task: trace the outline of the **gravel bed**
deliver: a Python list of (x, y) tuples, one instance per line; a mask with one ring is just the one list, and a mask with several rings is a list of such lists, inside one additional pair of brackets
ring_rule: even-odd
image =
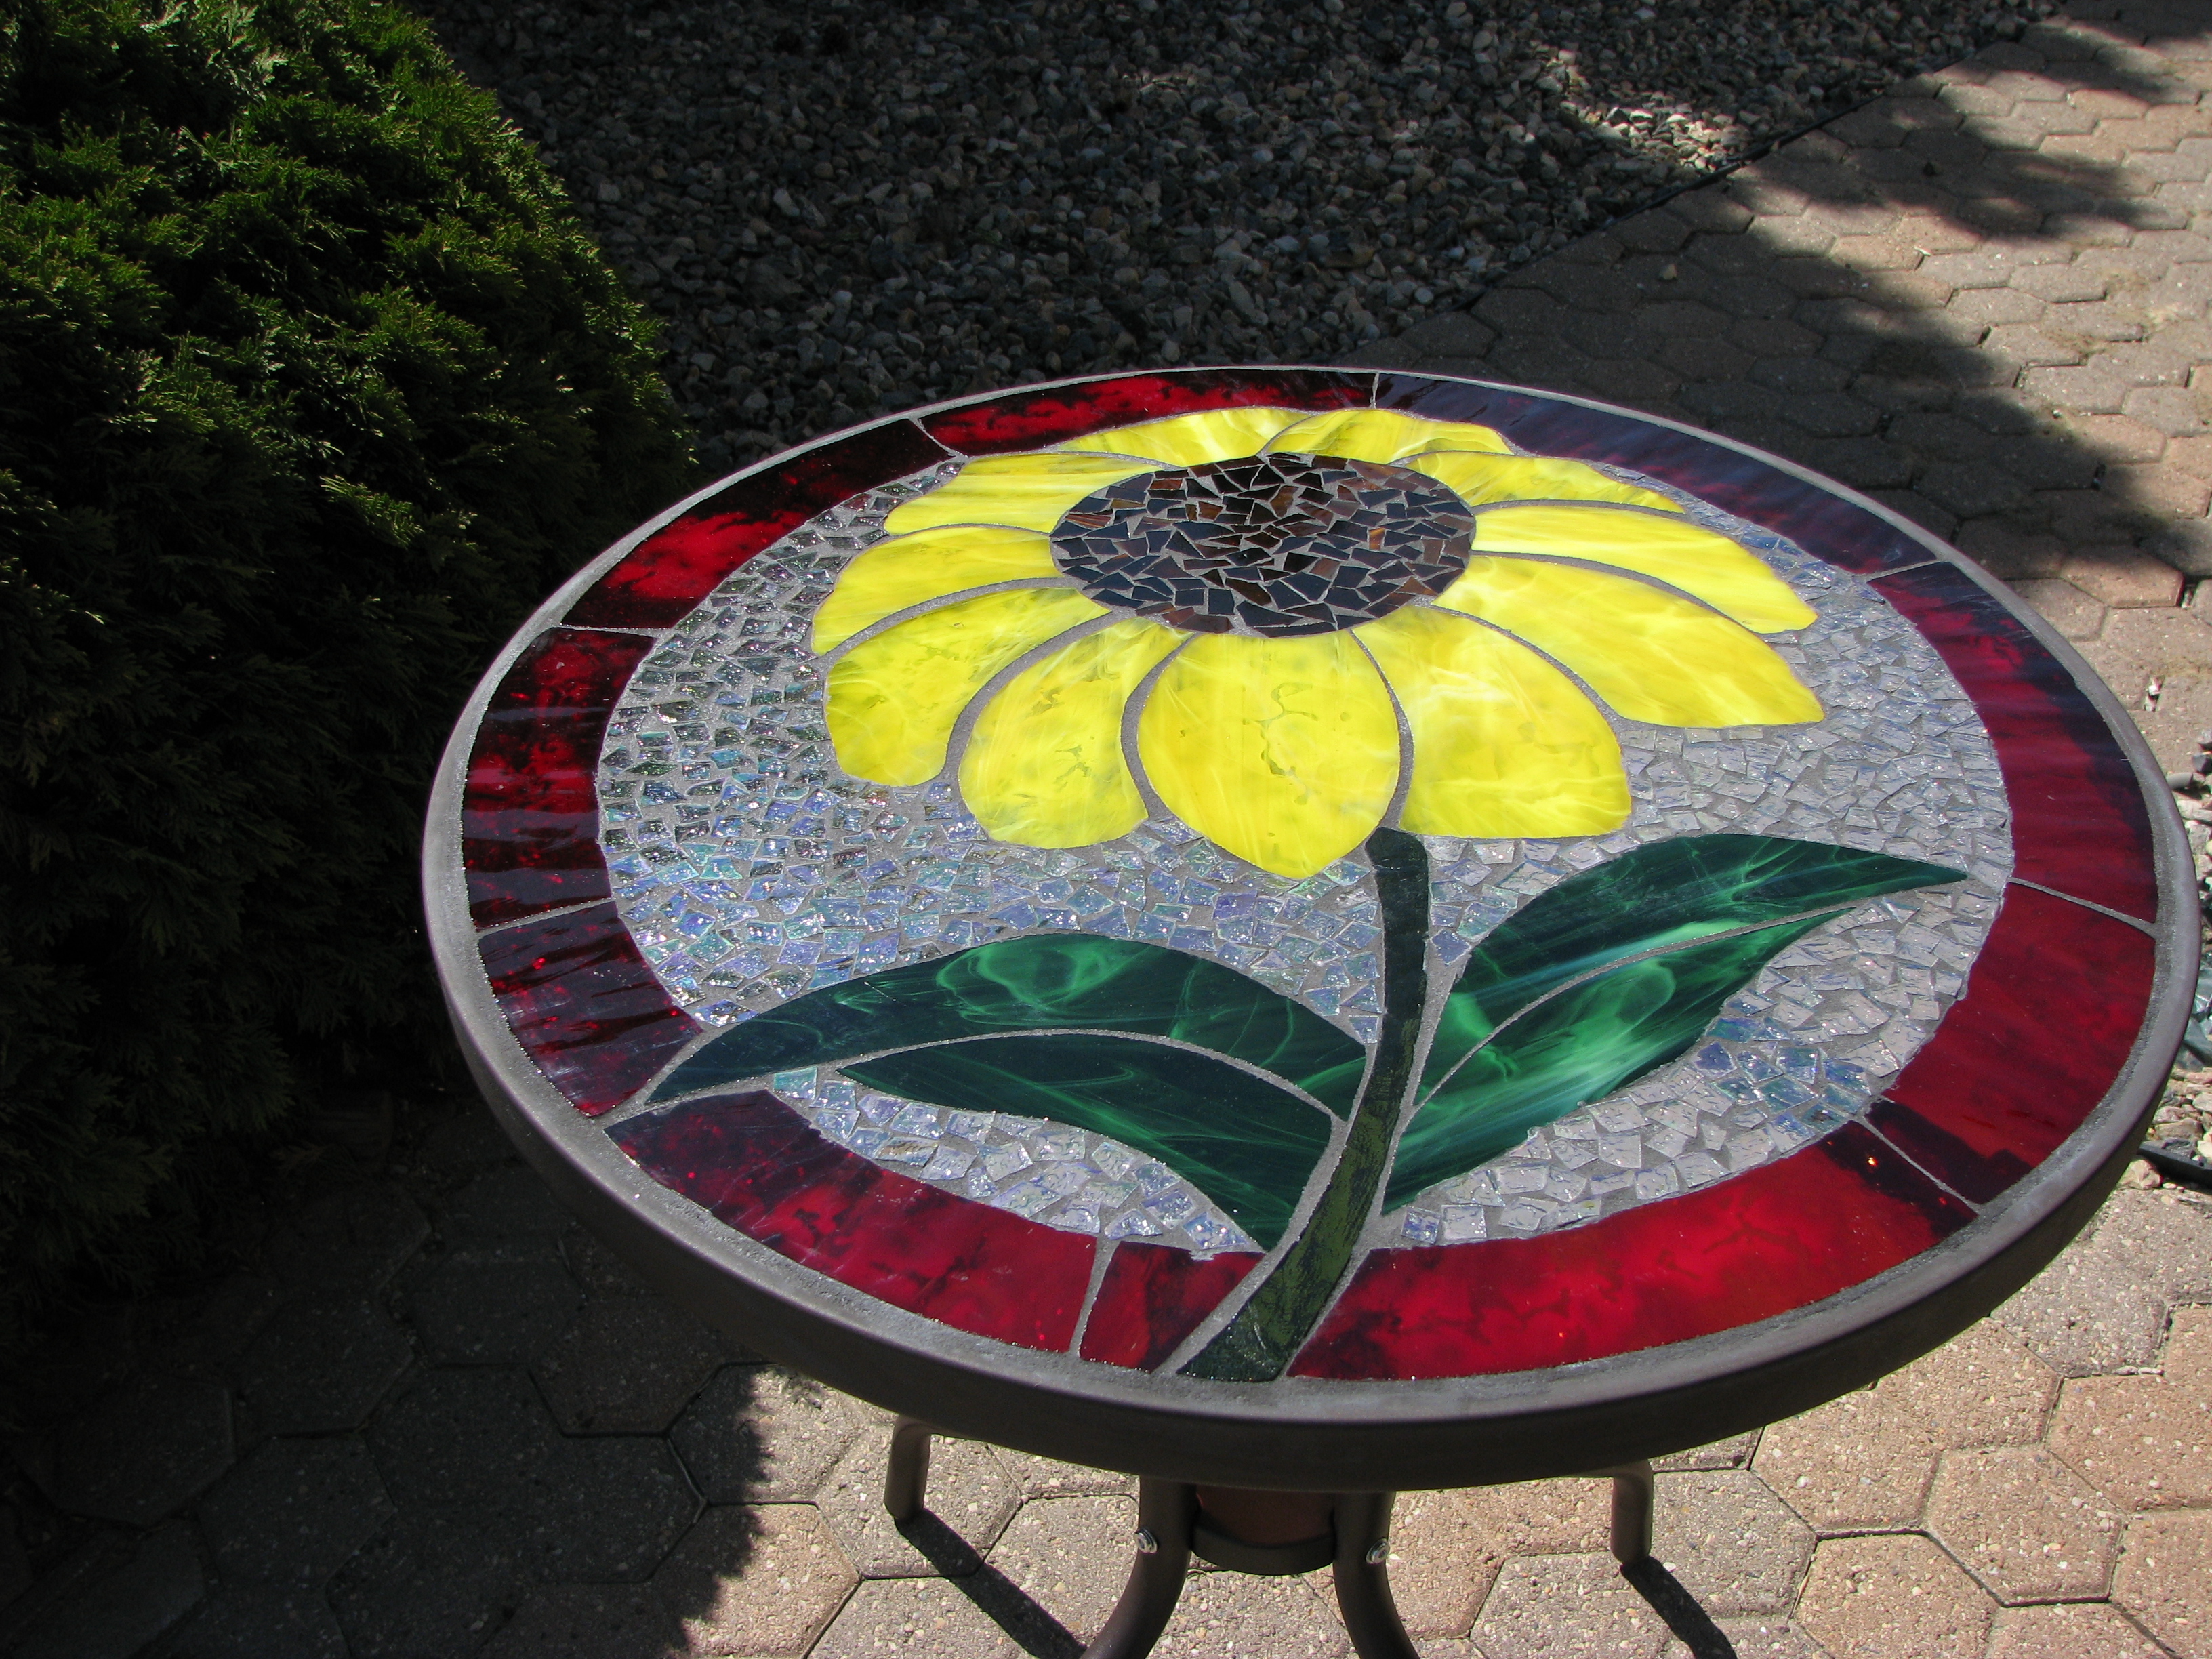
[(669, 376), (713, 465), (728, 465), (873, 414), (975, 389), (1134, 364), (1332, 360), (1435, 311), (1463, 308), (1501, 273), (1894, 82), (2020, 30), (2051, 9), (2045, 0), (1608, 0), (1538, 7), (1486, 0), (1292, 0), (1263, 9), (1237, 0), (949, 4), (942, 11), (822, 0), (810, 8), (724, 0), (657, 7), (590, 0), (446, 1), (434, 18), (455, 56), (541, 147), (597, 234), (665, 319)]

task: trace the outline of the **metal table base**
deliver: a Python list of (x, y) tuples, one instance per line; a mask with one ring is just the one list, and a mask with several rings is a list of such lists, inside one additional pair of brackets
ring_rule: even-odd
[[(1098, 1636), (1084, 1650), (1084, 1659), (1141, 1659), (1152, 1650), (1175, 1611), (1194, 1555), (1220, 1568), (1262, 1576), (1291, 1576), (1330, 1566), (1343, 1622), (1359, 1659), (1419, 1659), (1396, 1611), (1387, 1573), (1394, 1492), (1308, 1493), (1212, 1487), (1150, 1477), (1139, 1478), (1134, 1562), (1124, 1589)], [(1650, 1558), (1656, 1484), (1651, 1465), (1644, 1462), (1589, 1473), (1613, 1480), (1610, 1550), (1626, 1571)], [(918, 1519), (925, 1509), (932, 1427), (916, 1419), (901, 1417), (893, 1427), (885, 1488), (885, 1508), (897, 1523)]]

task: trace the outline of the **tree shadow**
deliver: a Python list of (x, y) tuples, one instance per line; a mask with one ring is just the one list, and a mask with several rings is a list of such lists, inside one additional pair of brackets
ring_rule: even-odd
[(1381, 0), (1276, 15), (1242, 0), (949, 0), (912, 7), (830, 4), (811, 14), (586, 0), (428, 0), (443, 40), (548, 156), (593, 232), (667, 322), (668, 377), (717, 459), (799, 441), (854, 420), (967, 391), (1164, 362), (1323, 361), (1471, 300), (1485, 283), (1726, 160), (1856, 103), (1893, 79), (2019, 28), (2042, 0), (1921, 0), (1906, 6), (1698, 0), (1527, 5), (1500, 0)]
[(2160, 681), (2143, 724), (2172, 767), (2212, 714), (2212, 689), (2190, 659), (2212, 643), (2171, 611), (2212, 567), (2212, 392), (2197, 370), (2212, 359), (2212, 120), (2195, 108), (2212, 37), (2201, 9), (2095, 0), (1949, 70), (1917, 81), (1711, 183), (1620, 221), (1504, 280), (1461, 317), (1431, 321), (1354, 356), (1374, 365), (1474, 374), (1597, 397), (1746, 440), (1856, 487), (1957, 544), (2043, 607), (2122, 688)]

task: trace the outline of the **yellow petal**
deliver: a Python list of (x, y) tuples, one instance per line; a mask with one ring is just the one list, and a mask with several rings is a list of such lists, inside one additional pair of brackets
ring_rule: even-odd
[(1478, 552), (1522, 552), (1582, 559), (1634, 570), (1689, 592), (1747, 627), (1763, 633), (1808, 627), (1817, 617), (1764, 562), (1733, 540), (1680, 517), (1664, 517), (1602, 506), (1499, 507), (1479, 514), (1473, 547)]
[(1666, 495), (1615, 480), (1583, 463), (1553, 457), (1494, 456), (1454, 453), (1422, 456), (1407, 463), (1410, 467), (1447, 484), (1471, 505), (1511, 501), (1586, 501), (1631, 504), (1676, 514), (1680, 507)]
[(1139, 720), (1139, 753), (1147, 777), (1165, 806), (1226, 851), (1276, 873), (1299, 878), (1321, 870), (1358, 846), (1377, 824), (1395, 791), (1399, 766), (1399, 735), (1393, 708), (1380, 676), (1350, 635), (1340, 633), (1275, 639), (1224, 635), (1199, 635), (1168, 664), (1152, 690)]
[(1002, 581), (1060, 576), (1047, 537), (1038, 532), (958, 525), (894, 538), (869, 548), (847, 567), (814, 618), (812, 642), (816, 653), (826, 653), (885, 617), (933, 599)]
[(1356, 630), (1378, 662), (1406, 717), (1413, 742), (1413, 770), (1400, 823), (1413, 833), (1490, 838), (1601, 835), (1626, 823), (1632, 805), (1616, 738), (1601, 712), (1565, 674), (1510, 637), (1458, 615), (1414, 604)]
[(1054, 450), (1104, 453), (1146, 458), (1175, 465), (1189, 465), (1252, 455), (1277, 431), (1302, 419), (1297, 411), (1264, 406), (1212, 410), (1150, 421), (1094, 433), (1054, 446)]
[(965, 706), (994, 675), (1021, 655), (1079, 623), (1104, 614), (1104, 609), (1069, 589), (1023, 589), (982, 595), (927, 612), (854, 647), (835, 664), (830, 676), (826, 720), (841, 768), (854, 776), (894, 786), (924, 782), (943, 769), (950, 735)]
[(1437, 603), (1493, 622), (1562, 663), (1624, 717), (1650, 723), (1698, 727), (1802, 723), (1822, 719), (1822, 707), (1780, 657), (1752, 633), (1704, 606), (1644, 581), (1579, 567), (1509, 558), (1478, 556)]
[(1162, 625), (1131, 619), (1082, 637), (1016, 675), (984, 709), (969, 736), (958, 772), (963, 799), (995, 840), (1035, 847), (1084, 847), (1124, 834), (1147, 816), (1146, 806), (1122, 754), (1122, 722), (1127, 701), (1153, 667), (1188, 636)]
[(1496, 430), (1479, 425), (1429, 420), (1388, 410), (1351, 410), (1309, 416), (1274, 435), (1267, 445), (1271, 452), (1322, 454), (1376, 463), (1393, 463), (1409, 456), (1442, 451), (1507, 452), (1508, 445)]
[(1070, 507), (1106, 485), (1152, 469), (1141, 462), (1101, 456), (1036, 453), (970, 459), (958, 474), (928, 494), (895, 508), (886, 518), (885, 528), (891, 535), (902, 535), (947, 524), (988, 525), (1050, 532)]

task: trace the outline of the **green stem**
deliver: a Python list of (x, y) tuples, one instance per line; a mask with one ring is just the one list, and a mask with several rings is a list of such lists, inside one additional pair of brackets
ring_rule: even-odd
[(1389, 1167), (1395, 1132), (1409, 1092), (1426, 992), (1429, 908), (1428, 865), (1425, 850), (1418, 838), (1391, 829), (1377, 829), (1366, 841), (1383, 929), (1382, 1024), (1373, 1060), (1352, 1115), (1341, 1156), (1303, 1231), (1235, 1316), (1182, 1370), (1186, 1375), (1220, 1381), (1267, 1381), (1279, 1376), (1310, 1334), (1343, 1280)]

